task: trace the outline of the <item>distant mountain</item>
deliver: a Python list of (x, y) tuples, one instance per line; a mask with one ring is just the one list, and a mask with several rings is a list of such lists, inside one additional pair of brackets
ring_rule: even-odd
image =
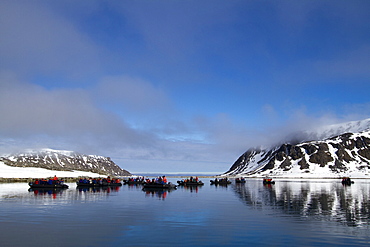
[(310, 131), (304, 132), (292, 137), (292, 141), (283, 143), (272, 148), (265, 149), (261, 148), (253, 148), (242, 154), (224, 175), (261, 176), (268, 175), (278, 177), (317, 177), (315, 178), (348, 176), (357, 177), (370, 177), (370, 119), (357, 121), (341, 124), (326, 126), (321, 128), (316, 131)]
[(75, 170), (84, 171), (113, 176), (127, 176), (131, 175), (129, 172), (119, 167), (108, 157), (80, 154), (76, 152), (45, 149), (39, 151), (29, 151), (22, 153), (0, 157), (0, 161), (7, 165), (15, 167), (34, 167), (43, 168), (60, 171), (71, 171)]

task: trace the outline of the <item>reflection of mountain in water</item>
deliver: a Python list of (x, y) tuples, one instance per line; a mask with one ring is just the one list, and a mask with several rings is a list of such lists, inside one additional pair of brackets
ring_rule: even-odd
[(360, 182), (348, 187), (344, 186), (338, 181), (331, 180), (323, 182), (305, 181), (301, 182), (289, 181), (290, 182), (278, 181), (275, 185), (265, 186), (259, 181), (251, 180), (244, 184), (239, 184), (233, 185), (233, 188), (238, 195), (246, 204), (254, 209), (261, 210), (269, 209), (282, 211), (284, 213), (290, 215), (294, 215), (309, 219), (341, 222), (350, 226), (355, 226), (370, 225), (369, 183)]

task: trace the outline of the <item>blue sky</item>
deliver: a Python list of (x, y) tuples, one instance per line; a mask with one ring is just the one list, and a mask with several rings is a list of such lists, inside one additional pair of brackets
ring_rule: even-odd
[(3, 153), (28, 148), (53, 148), (111, 157), (117, 164), (131, 172), (209, 172), (219, 173), (228, 170), (235, 160), (249, 148), (259, 145), (268, 145), (282, 139), (290, 132), (326, 124), (369, 118), (370, 112), (370, 1), (216, 1), (93, 1), (6, 1), (0, 1), (0, 115), (0, 148)]

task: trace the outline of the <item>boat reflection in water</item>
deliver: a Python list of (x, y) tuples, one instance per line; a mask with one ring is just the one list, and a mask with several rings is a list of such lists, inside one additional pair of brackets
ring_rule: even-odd
[(255, 180), (250, 180), (245, 184), (237, 184), (232, 186), (237, 194), (246, 204), (254, 209), (270, 209), (275, 210), (294, 216), (305, 218), (311, 218), (316, 220), (340, 222), (350, 226), (370, 225), (370, 198), (369, 194), (370, 188), (369, 183), (365, 180), (362, 182), (357, 182), (350, 187), (342, 186), (342, 184), (336, 180), (304, 181), (280, 181), (272, 186), (270, 185), (258, 186)]
[(180, 188), (184, 190), (188, 191), (192, 193), (198, 193), (202, 186), (181, 186)]
[(117, 186), (111, 186), (93, 187), (83, 187), (77, 186), (76, 189), (80, 192), (100, 193), (106, 193), (117, 192), (119, 191), (121, 187)]
[(127, 184), (126, 187), (131, 191), (141, 191), (143, 188), (143, 184)]
[(144, 191), (146, 197), (157, 197), (159, 199), (165, 200), (169, 193), (170, 193), (176, 189), (169, 189), (151, 188), (145, 188), (141, 190)]
[(27, 191), (32, 192), (36, 196), (50, 196), (54, 199), (55, 199), (59, 196), (62, 196), (63, 192), (67, 189), (60, 189), (62, 188), (54, 189), (33, 189), (31, 188)]

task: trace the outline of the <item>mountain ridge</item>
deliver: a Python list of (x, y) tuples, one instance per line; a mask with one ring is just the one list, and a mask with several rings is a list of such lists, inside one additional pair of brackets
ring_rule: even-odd
[(306, 138), (317, 139), (309, 141), (287, 142), (277, 145), (272, 148), (252, 148), (248, 150), (237, 159), (227, 172), (222, 175), (231, 176), (265, 176), (267, 175), (277, 177), (310, 177), (314, 178), (327, 177), (341, 177), (345, 176), (360, 177), (370, 177), (370, 118), (364, 120), (351, 122), (323, 127), (316, 132), (307, 132)]
[(39, 150), (27, 150), (24, 152), (8, 155), (3, 155), (0, 159), (5, 165), (16, 167), (33, 167), (42, 168), (59, 171), (71, 171), (76, 170), (96, 173), (109, 176), (128, 176), (132, 174), (116, 165), (109, 157), (94, 155), (87, 155), (72, 151), (45, 149)]

